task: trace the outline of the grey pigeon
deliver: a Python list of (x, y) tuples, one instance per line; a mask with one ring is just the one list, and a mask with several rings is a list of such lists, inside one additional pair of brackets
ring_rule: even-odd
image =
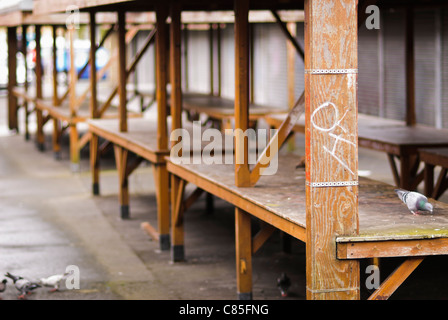
[(401, 189), (394, 189), (400, 199), (406, 204), (408, 208), (414, 215), (419, 214), (423, 212), (428, 212), (433, 213), (433, 205), (429, 203), (427, 197), (417, 192), (409, 191)]
[[(6, 290), (7, 284), (7, 280), (5, 279), (3, 279), (1, 283), (0, 281), (0, 293), (4, 292)], [(1, 300), (2, 300), (1, 296), (0, 299)]]
[(288, 290), (291, 285), (291, 282), (289, 278), (286, 274), (287, 273), (282, 273), (280, 278), (277, 279), (277, 286), (279, 289), (282, 297), (284, 297), (288, 296)]
[(20, 276), (11, 275), (8, 271), (5, 275), (5, 276), (13, 280), (14, 284), (16, 288), (20, 293), (18, 297), (19, 299), (23, 299), (34, 290), (37, 288), (41, 287), (39, 284), (31, 282), (31, 281)]
[(1, 283), (0, 284), (0, 293), (4, 292), (6, 290), (7, 284), (7, 279), (3, 279)]

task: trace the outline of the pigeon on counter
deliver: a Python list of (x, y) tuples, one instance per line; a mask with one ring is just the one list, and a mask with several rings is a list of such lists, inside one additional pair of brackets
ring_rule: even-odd
[(65, 274), (60, 274), (51, 276), (46, 278), (42, 278), (37, 282), (40, 284), (46, 287), (51, 287), (53, 288), (49, 291), (51, 292), (54, 292), (59, 290), (59, 286), (61, 281), (70, 274), (68, 273), (63, 273)]
[(286, 274), (287, 273), (282, 273), (280, 278), (277, 279), (277, 286), (279, 289), (282, 297), (287, 297), (288, 295), (288, 290), (291, 285), (291, 282), (289, 278)]
[(39, 285), (39, 284), (31, 282), (31, 281), (20, 276), (16, 276), (11, 274), (8, 272), (4, 275), (9, 278), (14, 281), (13, 282), (16, 288), (20, 293), (18, 297), (19, 299), (23, 299), (27, 296), (25, 295), (32, 293), (32, 291), (42, 286)]
[(411, 213), (415, 215), (419, 214), (423, 212), (428, 212), (433, 213), (433, 204), (429, 203), (427, 197), (417, 192), (409, 191), (401, 189), (394, 189), (402, 203), (406, 204)]

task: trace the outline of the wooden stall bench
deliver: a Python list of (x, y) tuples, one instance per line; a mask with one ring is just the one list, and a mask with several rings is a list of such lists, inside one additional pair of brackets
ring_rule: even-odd
[[(301, 241), (306, 242), (306, 224), (305, 173), (304, 169), (295, 167), (299, 160), (299, 156), (279, 156), (278, 171), (273, 175), (262, 176), (254, 188), (237, 188), (234, 183), (233, 165), (175, 164), (167, 158), (168, 171), (182, 181), (178, 190), (176, 200), (173, 204), (172, 221), (172, 234), (174, 258), (183, 259), (185, 243), (183, 225), (188, 216), (185, 207), (191, 202), (190, 195), (184, 194), (185, 186), (190, 183), (228, 202), (247, 214), (235, 217), (237, 261), (244, 261), (244, 270), (237, 270), (239, 292), (244, 293), (240, 298), (251, 297), (251, 257), (277, 228)], [(344, 260), (395, 257), (407, 257), (401, 268), (411, 264), (414, 269), (426, 255), (448, 255), (448, 205), (431, 199), (430, 201), (435, 207), (433, 215), (412, 215), (396, 194), (393, 186), (362, 177), (359, 182), (359, 234), (352, 237), (335, 237), (331, 245), (337, 254), (338, 259)], [(389, 297), (393, 292), (408, 276), (397, 271), (371, 296), (376, 299)], [(256, 234), (251, 236), (250, 220), (248, 216), (256, 217), (265, 223), (263, 228)]]

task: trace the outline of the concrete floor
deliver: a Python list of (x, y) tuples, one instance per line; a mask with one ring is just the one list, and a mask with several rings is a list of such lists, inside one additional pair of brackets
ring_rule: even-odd
[[(83, 152), (80, 173), (74, 174), (70, 171), (67, 142), (65, 142), (61, 161), (53, 160), (50, 135), (46, 144), (46, 151), (40, 153), (35, 147), (32, 134), (31, 141), (25, 141), (23, 134), (10, 134), (5, 125), (5, 96), (0, 99), (0, 275), (9, 272), (34, 279), (61, 273), (70, 265), (79, 266), (81, 285), (79, 290), (69, 290), (64, 288), (59, 292), (49, 294), (48, 289), (40, 289), (26, 298), (32, 300), (57, 299), (119, 300), (123, 299), (180, 300), (236, 300), (236, 290), (233, 207), (220, 200), (215, 200), (215, 211), (211, 214), (205, 212), (205, 201), (202, 197), (186, 214), (186, 262), (170, 263), (170, 253), (160, 251), (156, 242), (152, 241), (140, 228), (141, 222), (148, 221), (156, 225), (156, 202), (151, 167), (146, 164), (137, 169), (130, 179), (131, 203), (131, 219), (122, 221), (119, 217), (117, 176), (112, 155), (103, 160), (100, 184), (101, 196), (91, 196), (88, 154)], [(253, 258), (253, 297), (257, 300), (303, 300), (305, 296), (305, 245), (293, 239), (291, 253), (285, 253), (282, 249), (281, 233), (277, 232)], [(428, 258), (421, 267), (392, 298), (406, 299), (447, 298), (448, 294), (444, 272), (447, 260), (443, 258)], [(375, 179), (393, 183), (385, 154), (360, 149), (360, 170)], [(289, 297), (282, 298), (276, 286), (276, 278), (285, 271), (293, 282)], [(396, 258), (382, 262), (382, 277), (399, 264)], [(0, 295), (4, 300), (17, 299), (17, 292), (11, 284), (5, 293)], [(362, 282), (361, 288), (363, 298), (369, 294)], [(369, 261), (364, 261), (361, 267), (361, 274), (364, 279), (364, 270)], [(297, 138), (300, 151), (302, 140)]]

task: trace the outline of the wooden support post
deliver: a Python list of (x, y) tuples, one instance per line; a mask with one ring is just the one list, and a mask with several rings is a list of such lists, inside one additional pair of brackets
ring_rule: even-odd
[(119, 98), (119, 114), (120, 132), (127, 132), (127, 109), (126, 111), (127, 97), (126, 84), (127, 80), (126, 61), (126, 34), (125, 27), (126, 21), (125, 16), (125, 12), (121, 10), (118, 13), (118, 55), (119, 59), (118, 68), (118, 80), (119, 84), (118, 88)]
[[(27, 52), (27, 34), (28, 26), (23, 24), (22, 29), (22, 48), (24, 56), (25, 79), (24, 84), (24, 88), (25, 94), (28, 94), (29, 84), (28, 85), (28, 80), (29, 72), (28, 74)], [(30, 137), (29, 132), (29, 107), (28, 102), (25, 98), (24, 100), (23, 107), (24, 107), (24, 111), (25, 131), (25, 140), (29, 140)]]
[(128, 155), (128, 150), (117, 145), (114, 145), (115, 158), (119, 179), (119, 191), (120, 213), (122, 219), (128, 219), (130, 214), (129, 213), (129, 200), (128, 177), (127, 173)]
[(166, 164), (154, 164), (154, 175), (156, 188), (157, 204), (157, 211), (159, 238), (160, 250), (170, 250), (170, 237), (169, 233), (170, 229), (170, 219), (169, 178), (169, 174), (167, 170)]
[[(58, 86), (57, 57), (57, 26), (53, 24), (52, 31), (53, 42), (52, 47), (52, 58), (53, 56), (52, 63), (53, 63), (52, 68), (53, 99), (53, 106), (59, 106), (58, 90)], [(61, 148), (60, 144), (61, 130), (61, 125), (59, 120), (55, 117), (53, 120), (53, 146), (54, 158), (58, 161), (61, 157)]]
[(185, 187), (185, 180), (180, 180), (176, 175), (171, 175), (171, 192), (172, 228), (171, 241), (172, 245), (171, 254), (172, 261), (175, 262), (184, 261), (185, 257), (184, 246), (184, 218), (183, 220), (184, 212), (183, 202)]
[[(35, 67), (36, 85), (36, 101), (43, 98), (42, 77), (42, 67), (41, 50), (41, 46), (40, 42), (41, 38), (41, 25), (35, 25), (35, 38), (36, 48), (35, 46), (36, 54), (36, 63)], [(44, 151), (44, 145), (45, 139), (43, 130), (44, 122), (42, 110), (36, 109), (37, 126), (36, 135), (36, 142), (38, 150)]]
[(16, 59), (17, 51), (17, 27), (7, 27), (8, 45), (8, 104), (8, 125), (10, 130), (16, 130), (18, 133), (18, 102), (17, 97), (13, 94), (13, 90), (17, 83), (17, 57)]
[(413, 7), (408, 7), (406, 13), (406, 44), (405, 42), (406, 49), (405, 53), (406, 65), (406, 125), (411, 126), (416, 124), (415, 97), (415, 72), (414, 63), (415, 59), (414, 40), (414, 11)]
[(235, 208), (235, 233), (236, 255), (236, 265), (237, 289), (238, 299), (243, 300), (252, 300), (252, 253), (251, 222), (251, 218), (248, 213), (238, 208)]
[[(175, 2), (171, 5), (170, 14), (171, 18), (170, 31), (170, 71), (171, 93), (171, 104), (172, 130), (174, 130), (182, 128), (182, 100), (181, 47), (181, 10), (179, 2)], [(184, 239), (183, 210), (182, 205), (185, 186), (185, 181), (180, 179), (174, 175), (171, 175), (171, 194), (172, 226), (172, 242), (171, 257), (174, 262), (184, 260)], [(172, 141), (173, 146), (179, 141)]]
[[(174, 130), (182, 128), (182, 96), (181, 51), (181, 12), (179, 4), (175, 3), (171, 8), (170, 40), (170, 71), (171, 93), (171, 106), (172, 128)], [(173, 141), (171, 145), (176, 145), (178, 141)]]
[(249, 0), (234, 0), (235, 12), (235, 108), (235, 183), (237, 187), (250, 187), (250, 173), (248, 161), (248, 138), (245, 134), (249, 125), (249, 29), (249, 23), (248, 19), (249, 9)]
[(99, 195), (99, 169), (100, 164), (99, 157), (99, 137), (96, 135), (92, 133), (92, 136), (90, 140), (90, 165), (92, 176), (92, 191), (93, 195)]
[(306, 229), (307, 236), (306, 249), (307, 299), (360, 299), (359, 277), (359, 261), (339, 261), (336, 256), (336, 236), (347, 235), (357, 235), (359, 230), (358, 213), (358, 194), (357, 95), (357, 0), (328, 1), (324, 0), (305, 0), (305, 94), (306, 116)]
[[(77, 77), (75, 61), (75, 54), (74, 41), (76, 31), (73, 25), (67, 29), (69, 38), (70, 54), (70, 67), (69, 100), (70, 115), (75, 118), (77, 112), (76, 107), (77, 105), (76, 88), (78, 78)], [(77, 123), (70, 123), (69, 127), (70, 145), (70, 165), (72, 172), (79, 172), (80, 168), (80, 151), (78, 147), (79, 133), (78, 135)]]
[[(96, 52), (98, 48), (96, 42), (96, 14), (93, 10), (90, 14), (90, 41), (91, 45), (90, 54), (90, 87), (91, 91), (90, 100), (90, 115), (93, 120), (98, 117), (97, 85), (96, 58)], [(90, 164), (92, 176), (92, 191), (93, 195), (99, 195), (99, 167), (100, 163), (99, 158), (99, 137), (92, 133), (90, 140)]]
[(167, 36), (168, 36), (166, 19), (168, 15), (168, 10), (165, 4), (160, 2), (156, 7), (157, 30), (156, 39), (156, 85), (157, 89), (156, 93), (157, 105), (157, 146), (157, 150), (166, 150), (168, 147), (167, 122), (167, 92), (166, 87), (168, 78), (166, 65), (168, 65), (167, 54), (168, 56), (167, 47)]
[(249, 56), (250, 54), (249, 61), (249, 78), (250, 96), (249, 100), (251, 103), (255, 103), (255, 80), (254, 82), (255, 74), (255, 24), (249, 24)]
[(90, 85), (91, 89), (90, 102), (90, 115), (92, 119), (97, 118), (97, 110), (98, 106), (97, 99), (97, 83), (96, 60), (96, 53), (97, 49), (96, 38), (96, 14), (93, 10), (90, 13), (90, 73)]

